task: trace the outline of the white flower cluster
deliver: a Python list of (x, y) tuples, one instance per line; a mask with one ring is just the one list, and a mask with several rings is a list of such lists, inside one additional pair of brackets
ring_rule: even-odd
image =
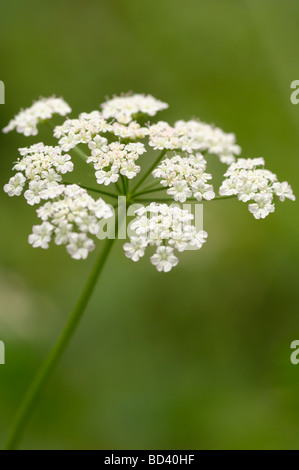
[(96, 235), (100, 229), (99, 224), (100, 220), (109, 218), (113, 216), (113, 211), (101, 198), (95, 200), (83, 189), (76, 185), (71, 185), (67, 186), (61, 185), (61, 193), (53, 201), (49, 201), (37, 209), (37, 215), (43, 221), (41, 225), (37, 225), (33, 227), (33, 232), (29, 237), (28, 241), (34, 248), (39, 247), (47, 250), (53, 237), (56, 245), (65, 245), (68, 252), (73, 259), (86, 259), (88, 255), (95, 247), (94, 241), (88, 235)]
[(226, 178), (221, 185), (219, 192), (223, 196), (237, 195), (239, 200), (243, 202), (253, 201), (249, 206), (249, 211), (253, 214), (256, 219), (263, 219), (275, 210), (274, 197), (277, 196), (282, 203), (286, 198), (294, 201), (295, 199), (291, 186), (286, 182), (281, 183), (277, 181), (277, 176), (264, 168), (265, 163), (263, 158), (257, 158), (253, 159), (239, 159), (229, 167), (225, 175)]
[(152, 116), (156, 115), (156, 113), (167, 108), (168, 108), (168, 104), (165, 103), (156, 99), (150, 95), (134, 94), (135, 95), (120, 96), (116, 96), (112, 99), (107, 101), (101, 105), (103, 112), (103, 116), (107, 119), (112, 118), (116, 119), (120, 123), (127, 124), (134, 119), (134, 117), (140, 113)]
[(114, 122), (111, 127), (111, 131), (110, 132), (114, 134), (114, 135), (123, 139), (135, 140), (144, 138), (149, 134), (149, 130), (148, 127), (143, 127), (136, 121), (131, 121), (128, 125), (124, 125), (117, 122)]
[(175, 206), (173, 207), (166, 204), (161, 204), (151, 203), (149, 206), (141, 208), (135, 211), (136, 217), (130, 225), (133, 234), (130, 238), (130, 242), (124, 245), (125, 255), (129, 258), (136, 262), (144, 256), (146, 248), (150, 246), (156, 246), (156, 253), (151, 257), (151, 263), (155, 266), (158, 271), (169, 272), (172, 268), (178, 264), (178, 258), (174, 255), (174, 250), (181, 252), (191, 247), (194, 249), (200, 249), (205, 242), (208, 236), (205, 231), (201, 231), (197, 232), (195, 226), (191, 225), (194, 216), (187, 211)]
[(63, 99), (54, 97), (42, 98), (36, 102), (29, 108), (20, 111), (20, 113), (16, 115), (14, 119), (9, 122), (8, 126), (3, 129), (3, 133), (7, 133), (15, 129), (19, 133), (29, 136), (38, 134), (38, 129), (37, 127), (40, 121), (51, 119), (54, 114), (58, 114), (62, 116), (65, 116), (71, 112), (71, 109), (67, 103)]
[(129, 179), (134, 178), (140, 171), (140, 166), (136, 165), (136, 161), (146, 150), (142, 143), (130, 143), (126, 145), (119, 142), (114, 142), (108, 145), (103, 138), (98, 136), (88, 145), (92, 152), (92, 156), (87, 159), (88, 163), (92, 162), (96, 171), (95, 175), (99, 184), (109, 185), (111, 183), (115, 183), (119, 178), (120, 174), (125, 176)]
[(42, 142), (26, 148), (19, 149), (22, 158), (18, 160), (13, 169), (18, 172), (4, 187), (4, 191), (10, 196), (20, 196), (27, 182), (29, 182), (29, 186), (24, 195), (29, 205), (39, 204), (43, 200), (51, 199), (59, 196), (62, 192), (62, 185), (60, 183), (62, 179), (61, 175), (73, 171), (74, 166), (71, 161), (71, 157), (67, 154), (63, 154), (60, 147), (45, 146)]
[[(264, 218), (275, 209), (274, 200), (296, 199), (288, 182), (279, 183), (275, 175), (264, 168), (263, 158), (247, 159), (236, 159), (241, 153), (234, 134), (226, 133), (219, 128), (196, 120), (178, 121), (172, 126), (162, 120), (155, 124), (145, 123), (147, 116), (154, 116), (159, 111), (166, 109), (168, 105), (149, 95), (138, 94), (116, 96), (102, 104), (100, 110), (80, 114), (77, 119), (67, 119), (53, 130), (59, 142), (57, 146), (49, 146), (39, 143), (19, 150), (21, 156), (13, 167), (16, 173), (3, 188), (9, 196), (19, 196), (23, 193), (29, 205), (39, 205), (38, 216), (42, 221), (41, 225), (34, 226), (28, 241), (35, 247), (47, 248), (53, 237), (57, 245), (66, 244), (67, 251), (75, 259), (85, 259), (94, 246), (94, 242), (90, 236), (98, 233), (101, 220), (112, 217), (112, 209), (101, 199), (96, 200), (78, 185), (68, 185), (63, 183), (62, 175), (73, 171), (74, 166), (68, 153), (79, 144), (85, 144), (89, 150), (86, 161), (94, 166), (96, 180), (99, 185), (116, 183), (120, 177), (130, 179), (136, 177), (141, 169), (136, 160), (147, 151), (141, 140), (147, 137), (150, 146), (163, 152), (152, 173), (175, 201), (183, 203), (190, 197), (199, 201), (216, 198), (211, 180), (212, 176), (206, 172), (207, 163), (204, 156), (208, 153), (217, 155), (222, 163), (229, 165), (219, 192), (221, 196), (237, 196), (240, 201), (249, 202), (249, 209), (256, 219)], [(137, 262), (144, 254), (147, 247), (156, 246), (156, 252), (150, 259), (159, 271), (169, 272), (178, 262), (175, 251), (183, 251), (189, 248), (201, 248), (208, 235), (205, 231), (196, 232), (192, 214), (177, 207), (153, 203), (135, 212), (136, 217), (131, 226), (133, 234), (124, 246), (126, 256)], [(72, 110), (62, 98), (41, 98), (29, 108), (20, 112), (3, 131), (8, 132), (14, 130), (27, 136), (38, 134), (38, 123), (49, 119), (56, 113), (65, 116)], [(153, 192), (148, 188), (135, 193), (149, 175), (149, 170), (135, 187), (131, 188), (130, 201), (134, 202), (138, 196)], [(117, 199), (117, 194), (103, 192)], [(123, 189), (127, 189), (127, 182), (123, 181)]]
[(189, 198), (193, 196), (199, 201), (203, 199), (210, 200), (215, 197), (213, 186), (207, 183), (213, 176), (204, 172), (207, 163), (202, 154), (198, 153), (195, 155), (188, 155), (184, 157), (177, 155), (171, 158), (165, 158), (152, 173), (155, 178), (161, 178), (161, 184), (165, 187), (169, 187), (167, 193), (174, 198), (174, 200), (183, 203)]
[(236, 139), (233, 133), (226, 134), (219, 128), (198, 121), (192, 120), (187, 122), (183, 121), (177, 121), (173, 128), (166, 122), (161, 121), (151, 126), (149, 130), (149, 145), (156, 149), (162, 150), (164, 149), (185, 151), (192, 154), (194, 150), (198, 150), (202, 152), (207, 152), (219, 156), (221, 163), (230, 164), (235, 161), (235, 156), (241, 154), (241, 148), (236, 143)]
[[(103, 115), (97, 110), (90, 113), (81, 113), (78, 119), (68, 119), (61, 125), (54, 128), (54, 136), (59, 140), (59, 144), (64, 151), (69, 151), (81, 143), (85, 144), (89, 144), (98, 134), (103, 133), (110, 132), (112, 128), (103, 117)], [(106, 143), (107, 139), (102, 142)]]

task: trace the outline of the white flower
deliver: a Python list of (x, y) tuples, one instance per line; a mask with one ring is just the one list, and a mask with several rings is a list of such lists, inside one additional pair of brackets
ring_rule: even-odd
[(212, 200), (215, 196), (213, 186), (205, 183), (212, 178), (210, 174), (204, 172), (206, 165), (206, 161), (202, 154), (198, 153), (195, 155), (190, 155), (183, 157), (176, 155), (171, 158), (165, 158), (152, 173), (155, 178), (160, 178), (162, 186), (169, 187), (166, 193), (173, 197), (175, 201), (184, 202), (193, 195), (196, 199), (200, 201), (203, 199)]
[(51, 182), (44, 187), (45, 188), (41, 190), (40, 194), (40, 198), (43, 199), (47, 200), (48, 199), (54, 199), (60, 196), (64, 191), (64, 186), (59, 184), (58, 183), (54, 181), (55, 182)]
[(56, 245), (67, 244), (68, 242), (74, 226), (66, 221), (62, 221), (55, 230), (55, 241)]
[(21, 111), (3, 130), (4, 133), (7, 133), (15, 129), (19, 133), (26, 135), (24, 136), (37, 135), (38, 133), (37, 125), (40, 121), (50, 119), (54, 114), (58, 114), (64, 116), (71, 112), (71, 110), (69, 106), (63, 99), (59, 98), (52, 97), (50, 98), (42, 98), (38, 101), (34, 103), (31, 107)]
[(279, 197), (280, 201), (284, 202), (286, 198), (291, 199), (289, 200), (295, 201), (296, 199), (293, 193), (291, 186), (286, 182), (281, 182), (283, 183), (274, 183), (273, 186), (274, 193)]
[[(64, 245), (73, 259), (85, 259), (95, 246), (93, 238), (101, 238), (100, 229), (106, 223), (102, 221), (114, 216), (112, 209), (102, 198), (94, 199), (81, 185), (64, 183), (63, 175), (74, 171), (74, 165), (68, 152), (79, 144), (88, 147), (86, 161), (92, 164), (97, 184), (106, 186), (117, 182), (121, 178), (134, 179), (141, 170), (138, 159), (147, 152), (146, 143), (154, 149), (163, 151), (161, 157), (153, 157), (153, 161), (159, 161), (152, 173), (153, 177), (159, 180), (161, 186), (176, 202), (211, 200), (215, 198), (215, 191), (211, 183), (212, 175), (207, 172), (207, 155), (216, 154), (221, 162), (228, 165), (219, 193), (222, 197), (235, 196), (241, 201), (248, 204), (249, 210), (258, 220), (275, 211), (275, 201), (296, 200), (291, 187), (287, 182), (280, 183), (276, 175), (267, 169), (263, 158), (236, 158), (242, 153), (233, 133), (226, 133), (221, 129), (194, 119), (187, 121), (180, 120), (171, 125), (164, 121), (144, 124), (147, 119), (169, 106), (149, 95), (131, 94), (114, 97), (101, 105), (101, 111), (97, 110), (87, 113), (82, 113), (75, 119), (67, 119), (54, 129), (54, 137), (59, 140), (57, 146), (47, 146), (41, 142), (19, 149), (20, 156), (12, 168), (16, 173), (3, 188), (10, 197), (23, 194), (29, 205), (41, 205), (35, 210), (42, 224), (34, 226), (28, 241), (35, 247), (48, 248), (52, 237), (57, 245)], [(200, 249), (206, 241), (208, 234), (202, 230), (198, 232), (194, 223), (194, 216), (188, 211), (176, 206), (152, 202), (146, 207), (142, 207), (135, 211), (135, 217), (130, 226), (132, 232), (129, 240), (124, 246), (125, 256), (135, 261), (143, 257), (147, 248), (155, 247), (156, 251), (150, 260), (158, 271), (168, 272), (179, 263), (176, 253), (191, 249)], [(27, 136), (38, 134), (38, 123), (51, 118), (54, 113), (64, 116), (71, 111), (68, 105), (61, 99), (53, 97), (39, 100), (29, 108), (21, 111), (3, 131), (8, 132), (14, 129)], [(130, 186), (126, 180), (123, 187), (128, 189), (128, 202), (139, 202), (139, 196), (155, 192), (157, 187), (148, 186), (135, 193), (140, 184)], [(153, 163), (149, 160), (147, 168), (152, 168)], [(142, 184), (149, 173), (144, 173)], [(147, 137), (148, 143), (140, 142)]]
[(48, 249), (49, 248), (49, 244), (51, 240), (52, 234), (54, 228), (53, 225), (47, 222), (43, 222), (41, 225), (33, 226), (33, 233), (29, 236), (28, 240), (31, 245), (35, 248), (40, 247), (44, 249)]
[(221, 161), (226, 164), (231, 164), (235, 159), (235, 155), (240, 155), (241, 149), (236, 143), (234, 134), (225, 134), (222, 130), (198, 121), (192, 120), (187, 122), (178, 120), (172, 128), (168, 123), (161, 121), (154, 125), (150, 126), (149, 133), (150, 138), (149, 145), (156, 149), (182, 150), (191, 153), (195, 150), (205, 151), (218, 155)]
[(81, 113), (78, 119), (67, 119), (62, 125), (58, 126), (54, 129), (54, 135), (59, 141), (59, 145), (61, 146), (62, 150), (67, 152), (81, 143), (90, 145), (92, 150), (96, 150), (99, 146), (101, 147), (104, 142), (103, 138), (97, 134), (110, 132), (112, 128), (110, 124), (105, 120), (102, 114), (98, 111), (94, 111), (90, 113)]
[(42, 171), (40, 176), (45, 182), (50, 183), (58, 182), (62, 181), (62, 177), (53, 169), (51, 167), (50, 169), (43, 171)]
[(220, 195), (224, 196), (237, 195), (240, 201), (244, 202), (255, 201), (249, 205), (249, 211), (253, 214), (256, 219), (263, 219), (275, 210), (273, 202), (273, 196), (277, 195), (282, 202), (287, 198), (295, 200), (291, 187), (287, 182), (279, 183), (275, 174), (264, 168), (265, 163), (263, 158), (246, 159), (240, 158), (230, 166), (225, 174), (226, 179), (223, 182), (219, 190)]
[(168, 194), (173, 197), (175, 201), (178, 201), (182, 203), (186, 201), (186, 199), (192, 196), (192, 190), (190, 189), (185, 181), (175, 181), (170, 189), (167, 190), (167, 194)]
[(249, 180), (244, 183), (239, 182), (237, 185), (238, 199), (243, 202), (247, 202), (255, 198), (255, 193), (256, 193), (258, 189), (258, 186), (253, 182)]
[(102, 148), (108, 144), (108, 140), (105, 138), (99, 135), (96, 135), (88, 144), (89, 149), (92, 151), (92, 156), (95, 152), (95, 155), (97, 155), (97, 151), (102, 149)]
[(55, 154), (53, 161), (54, 161), (54, 165), (57, 171), (62, 174), (65, 174), (69, 172), (72, 172), (74, 168), (74, 164), (71, 162), (71, 158), (70, 155), (66, 154), (62, 155), (63, 154), (57, 154), (56, 156)]
[(67, 250), (70, 255), (73, 259), (79, 260), (82, 259), (86, 259), (89, 253), (90, 252), (94, 250), (95, 246), (94, 242), (90, 239), (84, 234), (80, 234), (72, 233), (69, 237), (69, 243), (67, 246)]
[(135, 177), (140, 171), (141, 168), (137, 165), (135, 163), (133, 160), (130, 160), (123, 162), (121, 166), (120, 173), (121, 174), (125, 176), (129, 179), (131, 179)]
[(219, 190), (219, 194), (222, 196), (227, 196), (234, 195), (238, 194), (238, 191), (236, 187), (238, 181), (234, 179), (226, 179), (228, 180), (224, 180)]
[(95, 170), (97, 170), (95, 174), (97, 179), (98, 184), (103, 184), (108, 185), (116, 182), (119, 178), (120, 173), (130, 179), (134, 178), (140, 172), (140, 167), (135, 164), (140, 155), (146, 151), (144, 144), (140, 143), (131, 143), (126, 145), (119, 142), (114, 142), (93, 151), (92, 156), (87, 159), (87, 163), (93, 163)]
[(152, 263), (160, 273), (161, 271), (165, 272), (168, 272), (174, 267), (178, 264), (178, 258), (174, 255), (174, 251), (173, 248), (164, 246), (160, 246), (159, 248), (158, 246), (156, 253), (150, 258)]
[(52, 209), (52, 205), (49, 201), (42, 206), (37, 209), (37, 214), (39, 218), (43, 221), (47, 221), (52, 215), (53, 210)]
[(111, 169), (106, 171), (102, 170), (95, 173), (96, 178), (99, 185), (103, 184), (106, 186), (112, 183), (113, 183), (117, 182), (119, 178), (118, 169), (117, 167), (112, 167)]
[(186, 210), (164, 204), (158, 204), (152, 203), (146, 207), (142, 207), (135, 211), (136, 217), (129, 226), (133, 233), (129, 242), (124, 245), (125, 255), (134, 261), (138, 261), (145, 251), (148, 246), (156, 246), (157, 250), (156, 254), (152, 256), (151, 261), (157, 267), (158, 271), (168, 272), (172, 267), (177, 265), (178, 260), (174, 254), (174, 250), (181, 252), (191, 247), (195, 249), (201, 248), (207, 237), (207, 233), (203, 231), (197, 233), (195, 228), (192, 224), (194, 216)]
[(215, 193), (212, 185), (207, 184), (203, 182), (199, 182), (194, 185), (195, 190), (194, 195), (197, 200), (200, 201), (203, 199), (207, 200), (211, 200), (215, 198)]
[(23, 191), (26, 181), (26, 179), (22, 173), (17, 173), (14, 177), (10, 178), (9, 183), (4, 186), (4, 191), (10, 196), (20, 196)]
[(135, 153), (139, 155), (141, 155), (146, 152), (146, 151), (145, 147), (143, 143), (138, 142), (136, 143), (131, 143), (127, 145), (126, 146), (126, 150), (127, 152), (131, 152)]
[(132, 120), (134, 115), (136, 115), (140, 113), (149, 115), (150, 116), (154, 116), (157, 112), (167, 108), (168, 105), (154, 98), (150, 95), (135, 94), (135, 95), (122, 96), (118, 97), (116, 96), (101, 105), (103, 111), (103, 115), (105, 119), (114, 118), (120, 123), (124, 124), (128, 124)]
[(130, 239), (130, 243), (126, 243), (123, 247), (125, 252), (126, 257), (130, 258), (135, 262), (139, 261), (140, 258), (144, 256), (145, 250), (147, 246), (146, 238), (144, 237), (133, 237)]
[(119, 136), (123, 139), (132, 139), (130, 140), (142, 139), (146, 137), (149, 133), (149, 131), (147, 127), (141, 127), (140, 124), (135, 121), (131, 121), (128, 125), (124, 125), (119, 123), (120, 122), (115, 122), (112, 124), (111, 131), (115, 136)]
[(255, 203), (249, 205), (249, 211), (253, 214), (256, 219), (264, 218), (275, 210), (275, 206), (272, 203), (272, 195), (260, 193), (262, 194), (259, 194), (255, 195)]
[(45, 188), (45, 182), (41, 180), (37, 180), (39, 181), (31, 181), (29, 184), (29, 189), (25, 192), (24, 196), (27, 201), (28, 204), (31, 205), (39, 204), (42, 198), (41, 195), (42, 192)]
[(199, 250), (206, 241), (208, 236), (208, 234), (207, 232), (202, 230), (203, 231), (198, 232), (194, 238), (194, 244)]

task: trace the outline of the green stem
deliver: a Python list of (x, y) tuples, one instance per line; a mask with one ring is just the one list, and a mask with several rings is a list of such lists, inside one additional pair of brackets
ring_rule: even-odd
[[(210, 201), (217, 200), (222, 200), (235, 198), (238, 196), (236, 195), (230, 195), (228, 196), (217, 196), (213, 199)], [(208, 201), (203, 201), (206, 202)]]
[(98, 279), (102, 271), (115, 239), (107, 239), (106, 243), (99, 257), (89, 278), (62, 334), (39, 371), (28, 390), (18, 410), (10, 432), (8, 440), (5, 449), (10, 450), (16, 449), (24, 431), (26, 425), (41, 393), (49, 376), (61, 358), (71, 339), (85, 311), (96, 285)]
[(135, 186), (132, 191), (132, 194), (136, 193), (135, 192), (140, 186), (147, 178), (152, 172), (166, 154), (167, 150), (164, 149), (156, 160), (153, 164), (146, 172), (144, 175)]
[[(137, 198), (132, 200), (135, 202), (141, 203), (146, 202), (144, 203), (153, 202), (164, 203), (173, 202), (171, 203), (178, 202), (171, 198), (163, 198), (157, 199), (156, 197), (153, 201), (153, 199), (149, 199), (143, 198), (141, 199)], [(209, 201), (202, 199), (204, 200), (199, 201), (195, 198), (189, 198), (185, 201), (186, 205), (189, 202), (194, 202), (203, 203), (210, 202), (215, 200), (219, 200), (230, 199), (237, 197), (236, 195), (231, 195), (229, 196), (217, 196)]]
[(111, 193), (107, 191), (97, 189), (89, 187), (90, 186), (80, 185), (82, 184), (68, 182), (62, 181), (64, 185), (71, 185), (75, 184), (81, 188), (84, 189), (104, 195), (114, 198), (118, 199), (118, 195)]
[(162, 203), (166, 203), (170, 202), (175, 203), (174, 199), (168, 198), (158, 199), (160, 198), (150, 199), (143, 198), (141, 199), (137, 198), (135, 199), (134, 197), (133, 202), (134, 203), (149, 203), (153, 202)]
[(143, 190), (145, 191), (138, 192), (134, 194), (134, 197), (136, 197), (146, 194), (150, 193), (159, 192), (165, 190), (166, 188), (162, 186), (159, 186), (161, 187), (150, 189), (145, 190), (147, 189)]
[(116, 181), (114, 184), (116, 189), (119, 194), (121, 194), (121, 189), (118, 183)]
[(127, 193), (126, 183), (125, 178), (122, 174), (121, 176), (120, 174), (122, 183), (123, 190), (123, 194), (126, 195)]
[(143, 188), (143, 191), (147, 191), (154, 188), (154, 187), (158, 187), (155, 185), (159, 184), (159, 186), (161, 186), (157, 180), (154, 181)]
[(86, 162), (87, 156), (83, 150), (82, 150), (78, 147), (74, 147), (74, 148), (70, 150), (74, 152), (79, 156)]

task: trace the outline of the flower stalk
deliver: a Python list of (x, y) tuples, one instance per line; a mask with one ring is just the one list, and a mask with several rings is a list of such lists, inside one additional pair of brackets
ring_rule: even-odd
[[(16, 414), (5, 448), (7, 450), (13, 450), (17, 448), (30, 416), (36, 405), (42, 391), (50, 375), (62, 356), (74, 334), (85, 311), (96, 286), (98, 280), (102, 272), (107, 259), (114, 243), (115, 239), (107, 239), (106, 243), (100, 254), (89, 278), (67, 323), (60, 337), (31, 384)], [(118, 224), (116, 220), (116, 233)]]

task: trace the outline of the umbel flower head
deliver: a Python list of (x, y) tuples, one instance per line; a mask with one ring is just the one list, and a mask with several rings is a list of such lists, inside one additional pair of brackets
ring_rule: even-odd
[(174, 250), (181, 252), (191, 247), (201, 248), (207, 237), (207, 233), (203, 231), (197, 232), (192, 223), (194, 216), (187, 211), (175, 206), (170, 208), (167, 204), (161, 204), (151, 203), (149, 206), (138, 209), (135, 213), (137, 216), (131, 224), (133, 234), (130, 238), (130, 243), (126, 243), (124, 246), (126, 256), (134, 261), (138, 261), (145, 253), (147, 246), (153, 246), (157, 247), (156, 252), (151, 258), (152, 264), (156, 266), (157, 270), (167, 272), (178, 264), (178, 259), (174, 254)]
[[(53, 137), (57, 139), (57, 145), (49, 146), (42, 142), (19, 149), (19, 158), (12, 168), (16, 172), (4, 187), (4, 191), (10, 196), (19, 196), (23, 194), (28, 204), (35, 207), (41, 223), (34, 226), (28, 242), (33, 246), (48, 249), (52, 240), (57, 245), (65, 245), (67, 251), (74, 260), (85, 259), (95, 247), (95, 237), (102, 238), (99, 234), (104, 222), (113, 220), (114, 212), (112, 205), (106, 201), (116, 202), (119, 196), (125, 196), (127, 207), (136, 203), (139, 207), (134, 209), (134, 219), (131, 223), (129, 241), (124, 244), (124, 254), (135, 262), (144, 256), (146, 251), (151, 250), (151, 262), (159, 272), (168, 272), (178, 264), (178, 253), (188, 249), (200, 249), (207, 239), (207, 232), (196, 228), (194, 217), (188, 209), (177, 205), (190, 201), (201, 202), (234, 197), (249, 204), (249, 210), (256, 219), (263, 219), (275, 210), (275, 202), (296, 199), (288, 182), (279, 182), (276, 175), (266, 169), (263, 158), (239, 158), (241, 150), (233, 133), (226, 133), (218, 127), (204, 123), (199, 120), (178, 121), (171, 125), (164, 121), (153, 122), (153, 118), (158, 112), (168, 109), (167, 104), (149, 95), (136, 94), (111, 97), (96, 110), (82, 113), (76, 118), (68, 118), (58, 126), (53, 126)], [(38, 126), (44, 122), (51, 124), (52, 115), (65, 116), (71, 112), (69, 105), (61, 98), (41, 98), (29, 108), (21, 111), (3, 131), (8, 132), (14, 130), (26, 136), (38, 134)], [(76, 181), (65, 182), (64, 178), (73, 172), (77, 159), (82, 157), (90, 169), (94, 179), (93, 188), (87, 187)], [(228, 165), (218, 194), (208, 170), (208, 160), (211, 154), (215, 154), (224, 165)], [(152, 176), (151, 184), (145, 181)], [(153, 157), (154, 151), (159, 151), (157, 156)], [(159, 197), (164, 190), (164, 199)], [(105, 187), (113, 188), (109, 193)], [(138, 177), (134, 185), (131, 181)], [(98, 194), (97, 199), (91, 194)]]
[(38, 133), (38, 127), (39, 122), (51, 119), (54, 114), (58, 114), (62, 116), (65, 116), (71, 112), (71, 109), (67, 103), (63, 99), (54, 97), (43, 98), (36, 102), (29, 108), (20, 111), (10, 123), (2, 130), (5, 134), (15, 129), (19, 133), (26, 135), (24, 136), (37, 135)]

